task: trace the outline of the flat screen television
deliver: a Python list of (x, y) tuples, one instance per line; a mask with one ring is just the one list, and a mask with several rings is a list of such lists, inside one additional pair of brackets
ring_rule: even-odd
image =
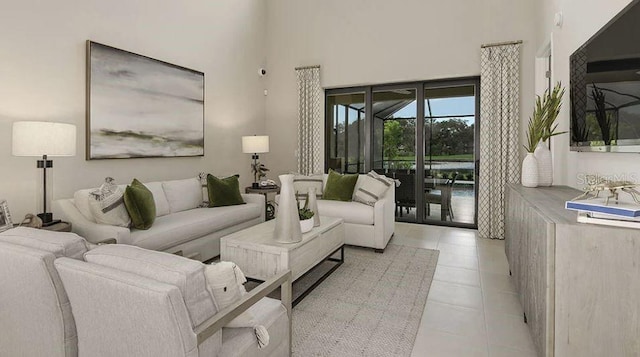
[(572, 151), (631, 152), (640, 152), (640, 0), (635, 0), (570, 56), (570, 95), (571, 117), (570, 130)]

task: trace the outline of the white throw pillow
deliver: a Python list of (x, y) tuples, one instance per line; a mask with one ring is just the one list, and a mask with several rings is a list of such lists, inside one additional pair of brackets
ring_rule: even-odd
[(170, 206), (166, 196), (161, 182), (152, 182), (150, 183), (144, 183), (144, 186), (148, 188), (151, 192), (154, 198), (155, 203), (156, 207), (156, 217), (159, 217), (167, 215), (171, 213)]
[(392, 178), (387, 178), (386, 176), (377, 174), (374, 170), (367, 174), (359, 177), (358, 182), (354, 191), (353, 200), (354, 201), (366, 204), (372, 206), (379, 200), (390, 187), (394, 186), (394, 182)]
[(190, 178), (192, 179), (176, 180), (163, 182), (162, 185), (172, 213), (193, 209), (199, 207), (202, 202), (201, 184), (197, 178)]
[(124, 227), (129, 227), (131, 223), (130, 217), (124, 203), (124, 190), (115, 185), (112, 178), (107, 177), (104, 184), (89, 194), (89, 207), (96, 223)]
[(295, 174), (293, 181), (293, 185), (296, 196), (299, 200), (303, 200), (307, 198), (309, 187), (316, 187), (316, 194), (318, 199), (322, 198), (323, 192), (323, 174), (316, 174), (307, 176), (298, 174)]
[[(239, 300), (247, 293), (243, 284), (247, 281), (243, 273), (235, 263), (223, 261), (211, 264), (205, 267), (205, 275), (207, 283), (219, 311)], [(226, 327), (236, 328), (243, 327), (250, 327), (254, 329), (260, 348), (266, 347), (269, 342), (269, 336), (265, 327), (258, 324), (253, 314), (248, 309), (226, 325)]]

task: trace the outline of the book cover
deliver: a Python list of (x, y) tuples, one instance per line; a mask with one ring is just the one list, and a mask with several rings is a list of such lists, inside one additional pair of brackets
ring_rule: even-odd
[(594, 199), (590, 199), (574, 201), (566, 201), (565, 208), (571, 210), (593, 212), (601, 213), (626, 217), (640, 217), (640, 205), (633, 203), (620, 201), (617, 203), (612, 199), (610, 199), (609, 205), (605, 205), (605, 198), (596, 198)]

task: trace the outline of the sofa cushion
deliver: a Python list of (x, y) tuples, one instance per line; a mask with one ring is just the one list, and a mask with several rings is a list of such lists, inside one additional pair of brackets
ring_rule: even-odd
[(255, 356), (268, 356), (273, 354), (283, 343), (287, 343), (286, 348), (288, 354), (289, 325), (286, 308), (277, 300), (265, 297), (249, 308), (247, 311), (251, 312), (258, 324), (264, 326), (268, 331), (270, 338), (270, 344), (264, 348), (260, 349), (253, 328), (232, 328), (224, 327), (222, 330), (222, 338), (223, 344), (220, 356), (246, 357)]
[(153, 194), (151, 192), (148, 188), (136, 179), (134, 179), (130, 186), (127, 186), (124, 196), (125, 204), (131, 218), (132, 226), (138, 229), (149, 229), (153, 224), (156, 218), (156, 208)]
[(116, 245), (103, 245), (88, 252), (85, 256), (86, 261), (139, 275), (178, 287), (181, 292), (191, 319), (192, 327), (197, 326), (215, 314), (217, 310), (210, 292), (207, 288), (204, 271), (206, 266), (200, 262), (172, 254), (144, 249), (128, 245), (118, 244)]
[(79, 190), (74, 193), (74, 198), (73, 200), (76, 207), (85, 218), (90, 221), (96, 223), (96, 221), (90, 209), (89, 196), (91, 192), (95, 191), (95, 187), (91, 189), (87, 189)]
[(356, 202), (348, 202), (328, 200), (317, 200), (318, 206), (318, 210), (321, 216), (326, 216), (343, 218), (345, 223), (361, 224), (366, 225), (374, 225), (374, 210), (372, 206), (366, 205)]
[(358, 179), (359, 174), (348, 174), (342, 175), (330, 169), (324, 191), (323, 198), (327, 200), (351, 201), (352, 199), (354, 188)]
[(196, 178), (192, 178), (190, 179), (166, 181), (161, 183), (172, 213), (174, 213), (199, 207), (202, 202), (201, 182)]
[(354, 201), (373, 206), (385, 193), (388, 189), (394, 186), (394, 180), (383, 175), (379, 175), (374, 171), (372, 171), (367, 174), (360, 176), (354, 190), (353, 199)]
[(159, 217), (167, 215), (171, 213), (170, 206), (165, 194), (162, 184), (162, 182), (151, 182), (143, 184), (146, 186), (153, 195), (154, 200), (156, 208), (156, 217)]
[(218, 207), (236, 205), (244, 204), (239, 188), (239, 176), (236, 175), (221, 179), (220, 179), (210, 174), (207, 177), (207, 183), (209, 199), (209, 207)]
[(74, 233), (60, 232), (55, 232), (39, 229), (23, 227), (17, 227), (0, 233), (0, 241), (3, 241), (22, 246), (41, 250), (52, 253), (57, 257), (65, 257), (82, 260), (84, 253), (88, 251), (88, 246), (86, 240)]
[(255, 203), (248, 203), (243, 205), (209, 208), (200, 208), (176, 213), (166, 216), (157, 218), (151, 230), (131, 230), (131, 244), (152, 250), (164, 250), (220, 230), (260, 217), (265, 207)]

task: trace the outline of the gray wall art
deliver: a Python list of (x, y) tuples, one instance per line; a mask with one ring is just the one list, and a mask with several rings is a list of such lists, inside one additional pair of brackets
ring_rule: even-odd
[(87, 159), (204, 156), (204, 73), (196, 71), (87, 40)]

